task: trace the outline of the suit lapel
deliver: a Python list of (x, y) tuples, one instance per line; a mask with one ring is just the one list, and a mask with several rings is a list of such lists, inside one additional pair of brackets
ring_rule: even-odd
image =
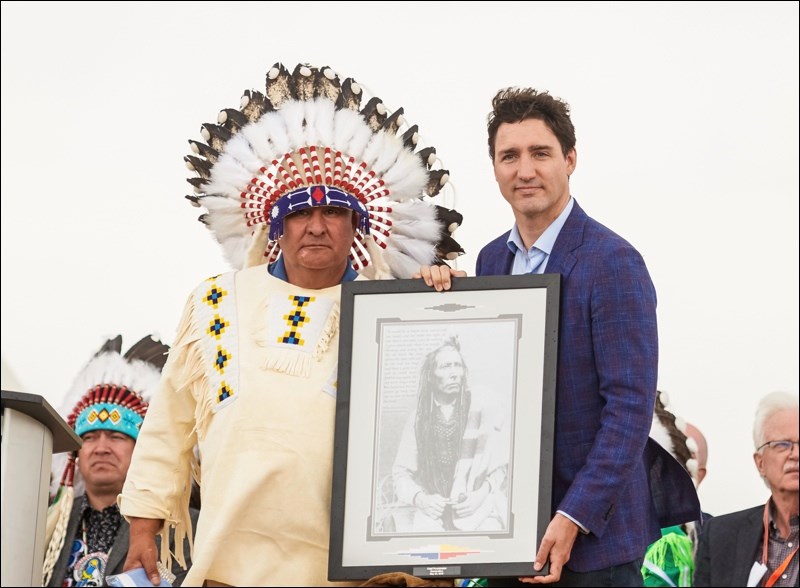
[(129, 546), (129, 523), (123, 518), (122, 522), (118, 531), (107, 562), (106, 575), (118, 574), (122, 572), (122, 568), (126, 557)]
[[(62, 550), (54, 567), (52, 576), (48, 585), (53, 586), (60, 586), (66, 573), (67, 566), (72, 549), (72, 545), (80, 522), (80, 517), (84, 502), (84, 496), (75, 498), (70, 517)], [(129, 546), (129, 523), (123, 518), (108, 559), (105, 575), (109, 575), (121, 573)]]
[(557, 237), (545, 270), (546, 273), (559, 273), (563, 276), (568, 276), (573, 268), (577, 260), (575, 252), (583, 243), (585, 227), (588, 217), (575, 200), (573, 208)]
[(49, 582), (48, 586), (61, 586), (66, 572), (74, 540), (80, 520), (80, 515), (82, 510), (84, 499), (82, 495), (74, 499), (63, 545)]
[(484, 275), (511, 275), (513, 267), (514, 255), (509, 249), (506, 244), (510, 231), (505, 234), (497, 245), (496, 251), (490, 256), (488, 260), (491, 265), (491, 267), (484, 271)]
[(738, 526), (735, 543), (735, 555), (731, 579), (744, 585), (748, 579), (750, 571), (755, 561), (761, 561), (761, 547), (763, 539), (763, 505), (750, 510), (745, 517), (744, 524)]

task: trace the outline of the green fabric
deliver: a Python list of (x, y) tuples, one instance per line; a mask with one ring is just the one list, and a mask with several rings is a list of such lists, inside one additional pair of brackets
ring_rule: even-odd
[[(645, 564), (642, 568), (642, 572), (645, 586), (671, 586), (690, 587), (694, 568), (692, 541), (680, 527), (669, 527), (662, 530), (662, 538), (650, 545), (645, 555)], [(647, 563), (661, 571), (672, 581), (671, 585), (654, 570), (648, 567)]]

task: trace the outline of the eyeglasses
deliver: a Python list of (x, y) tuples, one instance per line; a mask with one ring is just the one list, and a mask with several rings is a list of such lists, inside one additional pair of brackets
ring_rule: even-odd
[(777, 453), (787, 453), (791, 451), (793, 447), (800, 444), (800, 442), (796, 441), (782, 440), (775, 441), (770, 441), (765, 443), (756, 449), (759, 451), (768, 445), (772, 449)]

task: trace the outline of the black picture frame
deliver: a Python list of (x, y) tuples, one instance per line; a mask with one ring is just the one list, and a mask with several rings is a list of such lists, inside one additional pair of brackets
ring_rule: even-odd
[[(334, 580), (363, 580), (389, 572), (404, 572), (419, 578), (533, 576), (533, 559), (551, 517), (551, 494), (560, 283), (559, 274), (456, 278), (451, 291), (437, 292), (419, 280), (357, 280), (342, 284), (340, 335), (328, 579)], [(452, 404), (465, 415), (456, 434), (442, 416), (431, 426), (433, 404), (421, 383), (446, 373), (425, 368), (424, 359), (431, 356), (441, 366), (445, 360), (431, 353), (445, 342), (451, 356), (456, 345), (466, 385), (459, 388), (459, 401)], [(424, 461), (435, 462), (430, 471), (445, 471), (439, 464), (455, 462), (451, 493), (442, 518), (428, 518), (414, 489)], [(437, 426), (444, 436), (464, 434), (456, 450), (415, 450), (417, 428), (428, 430)], [(460, 503), (473, 497), (481, 504), (472, 515), (459, 518), (454, 514)], [(547, 566), (537, 574), (548, 574)]]

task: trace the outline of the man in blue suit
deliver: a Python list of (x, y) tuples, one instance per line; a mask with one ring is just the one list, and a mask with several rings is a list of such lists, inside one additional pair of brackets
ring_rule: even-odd
[[(496, 94), (488, 124), (489, 150), (499, 188), (514, 213), (514, 228), (487, 244), (477, 256), (477, 276), (553, 272), (561, 275), (560, 319), (552, 503), (553, 515), (535, 557), (534, 571), (540, 571), (549, 559), (549, 573), (519, 579), (527, 583), (557, 583), (561, 586), (642, 586), (641, 565), (647, 546), (660, 537), (660, 529), (700, 518), (699, 504), (691, 478), (678, 462), (649, 437), (655, 401), (658, 369), (658, 344), (655, 290), (642, 257), (628, 242), (587, 215), (570, 193), (569, 179), (577, 164), (575, 132), (566, 103), (538, 90), (509, 88)], [(451, 275), (464, 275), (434, 266), (420, 271), (426, 282), (440, 290), (449, 288)]]

